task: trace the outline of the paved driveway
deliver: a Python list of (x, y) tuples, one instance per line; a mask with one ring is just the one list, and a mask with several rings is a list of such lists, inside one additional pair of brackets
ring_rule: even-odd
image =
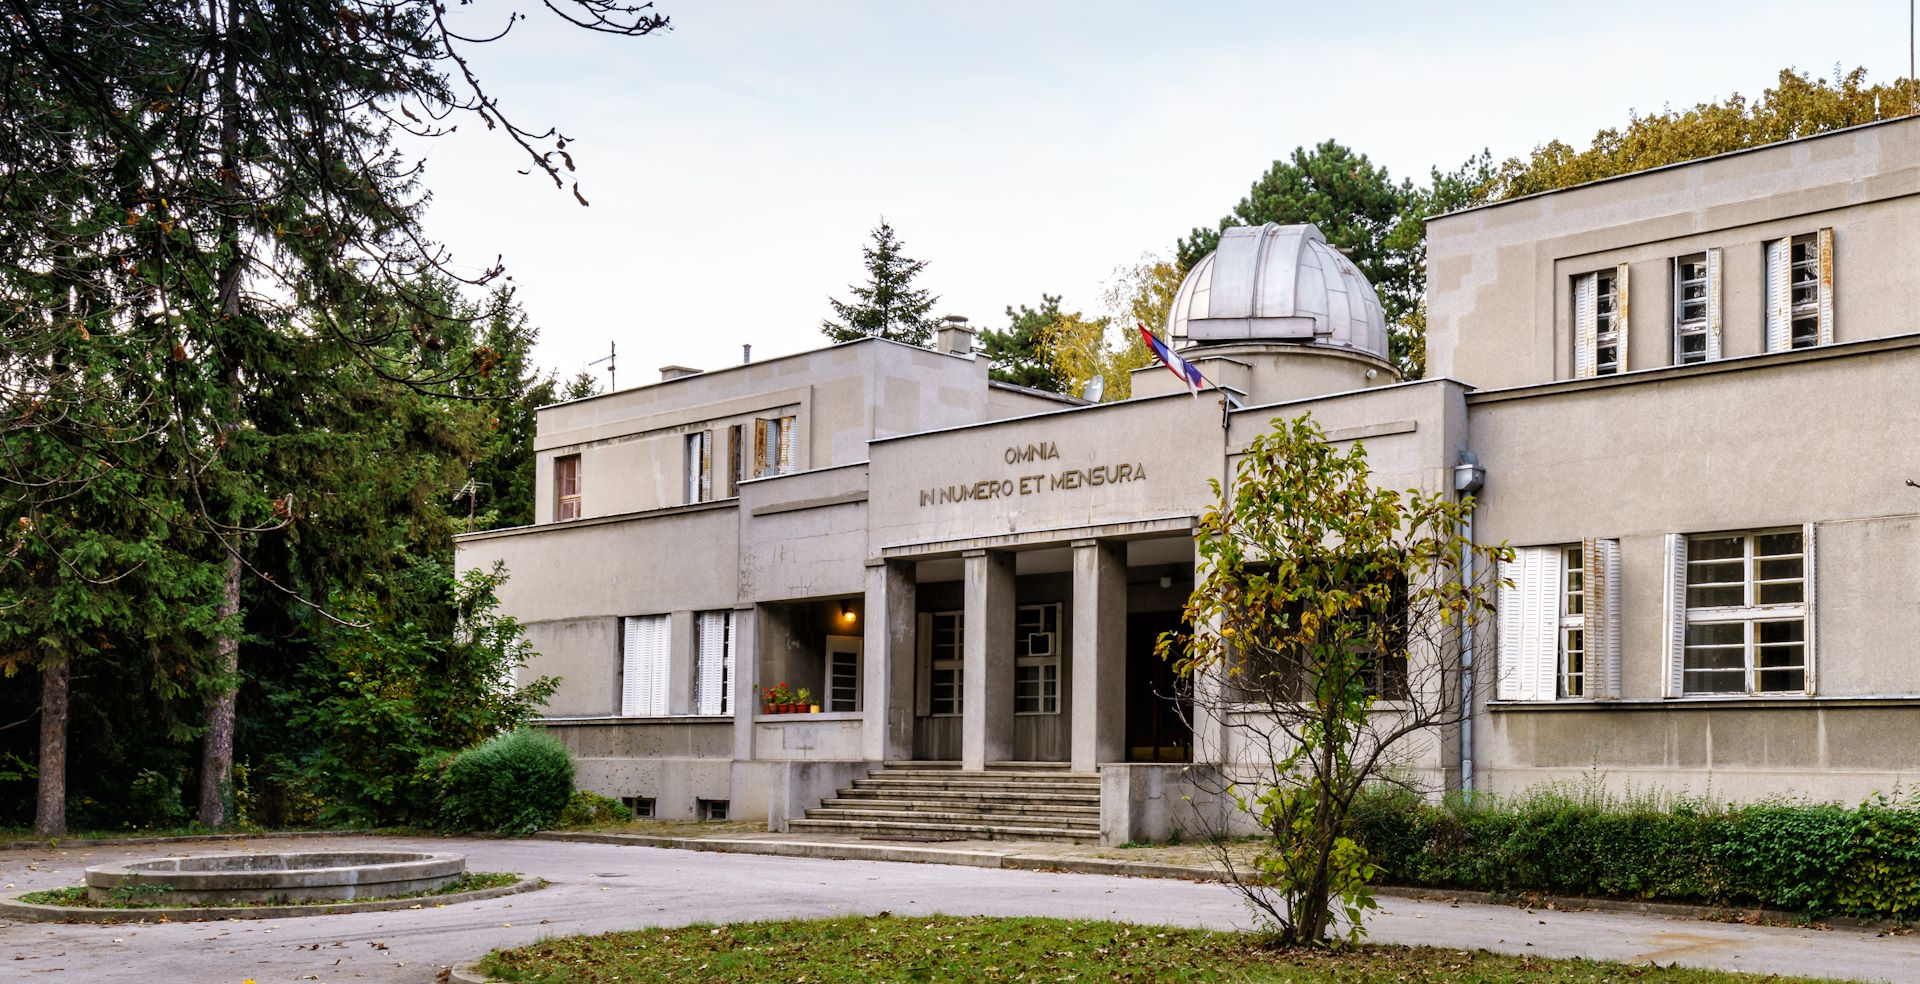
[[(635, 927), (860, 913), (1030, 915), (1101, 918), (1219, 928), (1245, 927), (1248, 915), (1229, 889), (1215, 884), (946, 866), (731, 855), (619, 846), (531, 841), (341, 838), (325, 842), (336, 847), (464, 851), (471, 870), (506, 870), (541, 875), (557, 884), (538, 892), (442, 908), (262, 921), (112, 926), (0, 924), (0, 982), (55, 982), (382, 982), (426, 984), (441, 966), (470, 959), (488, 949), (553, 936)], [(1508, 907), (1390, 899), (1370, 923), (1374, 941), (1493, 949), (1550, 956), (1584, 956), (1881, 981), (1920, 982), (1920, 940), (1840, 930), (1830, 932), (1709, 923), (1616, 913), (1533, 911)], [(57, 851), (0, 851), (0, 882), (19, 890), (77, 884), (84, 866), (104, 861), (210, 851), (180, 844), (156, 847)], [(269, 851), (316, 845), (308, 841), (254, 841), (213, 850)]]

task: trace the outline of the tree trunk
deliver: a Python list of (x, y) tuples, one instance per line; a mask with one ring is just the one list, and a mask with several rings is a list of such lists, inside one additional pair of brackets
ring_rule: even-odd
[[(208, 698), (202, 762), (199, 814), (200, 825), (210, 830), (221, 829), (231, 823), (232, 770), (238, 667), (238, 642), (236, 633), (229, 630), (216, 639), (215, 672), (221, 681), (220, 691)], [(223, 620), (233, 618), (240, 609), (241, 563), (238, 553), (229, 553), (223, 595), (217, 614)]]
[(42, 669), (40, 744), (38, 763), (38, 793), (35, 824), (36, 835), (47, 837), (63, 836), (67, 831), (66, 808), (66, 770), (70, 667), (68, 660), (63, 657), (48, 662)]

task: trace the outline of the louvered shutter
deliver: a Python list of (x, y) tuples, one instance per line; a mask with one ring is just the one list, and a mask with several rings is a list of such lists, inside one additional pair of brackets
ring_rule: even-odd
[(920, 613), (917, 618), (916, 651), (916, 716), (925, 717), (931, 715), (931, 695), (933, 616), (929, 613)]
[(764, 418), (755, 418), (754, 423), (754, 440), (752, 477), (757, 478), (767, 474), (769, 470), (768, 445), (768, 430), (771, 422)]
[(698, 464), (699, 482), (699, 501), (708, 501), (712, 499), (712, 481), (711, 458), (713, 434), (710, 430), (700, 434), (700, 455)]
[(795, 417), (789, 416), (779, 419), (778, 440), (778, 458), (777, 469), (780, 474), (791, 474), (794, 470)]
[(1555, 697), (1557, 680), (1560, 573), (1560, 551), (1548, 548), (1522, 548), (1515, 551), (1515, 560), (1501, 564), (1500, 608), (1496, 624), (1500, 662), (1496, 682), (1496, 699), (1522, 701), (1551, 700)]
[(1791, 347), (1791, 240), (1784, 238), (1768, 242), (1766, 246), (1767, 311), (1766, 322), (1766, 345), (1769, 352), (1788, 351)]
[(1817, 233), (1818, 319), (1818, 345), (1832, 344), (1834, 340), (1833, 295), (1833, 228), (1820, 228)]
[(1663, 593), (1664, 597), (1663, 612), (1666, 629), (1663, 642), (1664, 674), (1663, 696), (1670, 698), (1681, 697), (1684, 692), (1684, 667), (1686, 620), (1687, 541), (1684, 534), (1671, 533), (1666, 536), (1666, 576)]
[(1616, 373), (1624, 373), (1630, 370), (1629, 353), (1630, 331), (1629, 302), (1629, 264), (1622, 263), (1617, 266), (1616, 277), (1614, 282), (1615, 302), (1615, 320), (1614, 325), (1617, 338), (1617, 346)]
[(1575, 278), (1573, 296), (1574, 336), (1574, 374), (1576, 378), (1589, 378), (1595, 374), (1597, 321), (1597, 274), (1587, 274)]
[(622, 716), (663, 716), (667, 714), (668, 643), (670, 632), (667, 615), (625, 618), (622, 700)]
[(1706, 359), (1710, 361), (1721, 359), (1723, 350), (1722, 341), (1721, 286), (1722, 250), (1716, 247), (1706, 250)]
[(1582, 544), (1584, 601), (1583, 612), (1583, 635), (1587, 675), (1587, 697), (1616, 698), (1621, 695), (1620, 636), (1621, 626), (1619, 541), (1611, 539), (1588, 539)]
[(703, 715), (717, 715), (725, 713), (724, 693), (726, 646), (726, 619), (729, 613), (721, 612), (703, 612), (698, 615), (697, 626), (696, 711)]
[(1805, 661), (1804, 680), (1806, 693), (1811, 697), (1817, 693), (1816, 681), (1817, 651), (1817, 603), (1816, 582), (1817, 578), (1815, 524), (1806, 523), (1803, 530), (1803, 593), (1805, 612), (1804, 633)]

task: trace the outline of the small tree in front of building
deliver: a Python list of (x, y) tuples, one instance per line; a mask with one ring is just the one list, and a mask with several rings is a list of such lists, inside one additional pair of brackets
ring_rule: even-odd
[(835, 316), (822, 322), (822, 332), (836, 344), (866, 337), (877, 337), (923, 347), (931, 344), (936, 324), (930, 313), (939, 298), (911, 283), (928, 262), (908, 258), (890, 225), (885, 220), (872, 232), (873, 246), (863, 248), (864, 263), (870, 275), (865, 285), (849, 285), (853, 301), (829, 300)]
[(1507, 550), (1471, 544), (1461, 533), (1470, 502), (1441, 491), (1379, 489), (1372, 485), (1364, 447), (1337, 450), (1304, 415), (1256, 438), (1200, 523), (1196, 540), (1198, 580), (1185, 610), (1185, 624), (1199, 630), (1163, 636), (1158, 649), (1192, 685), (1194, 724), (1232, 750), (1212, 794), (1224, 799), (1261, 830), (1265, 842), (1251, 863), (1215, 837), (1234, 884), (1287, 946), (1361, 937), (1375, 868), (1353, 834), (1352, 811), (1368, 785), (1417, 782), (1417, 762), (1434, 765), (1441, 731), (1459, 723), (1470, 708), (1458, 671), (1461, 645), (1493, 616), (1494, 572)]

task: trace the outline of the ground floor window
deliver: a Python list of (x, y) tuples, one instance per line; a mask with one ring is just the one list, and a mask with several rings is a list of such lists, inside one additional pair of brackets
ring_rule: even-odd
[(922, 715), (941, 716), (957, 716), (963, 712), (963, 692), (964, 614), (960, 611), (940, 611), (922, 614), (920, 621), (920, 644), (922, 669), (919, 705)]
[(1678, 695), (1717, 694), (1811, 693), (1812, 527), (1807, 527), (1670, 537), (1672, 645)]
[(622, 629), (622, 686), (621, 715), (626, 716), (666, 716), (669, 712), (669, 689), (671, 645), (670, 615), (660, 614), (624, 618)]
[(704, 715), (725, 715), (733, 713), (734, 706), (735, 650), (734, 615), (733, 611), (709, 611), (698, 613), (695, 620), (696, 640), (696, 675), (695, 699), (696, 713)]
[(1060, 603), (1019, 606), (1015, 612), (1015, 714), (1055, 714), (1059, 713), (1060, 639)]
[(860, 689), (862, 641), (854, 637), (829, 637), (827, 641), (826, 665), (825, 710), (832, 712), (851, 712), (860, 710)]

